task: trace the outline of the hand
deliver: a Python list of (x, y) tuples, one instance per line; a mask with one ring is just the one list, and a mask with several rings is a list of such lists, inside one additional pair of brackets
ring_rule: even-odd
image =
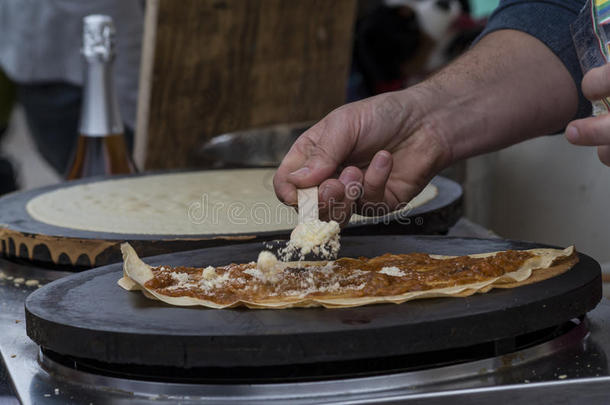
[(333, 219), (345, 225), (353, 212), (358, 212), (364, 215), (380, 215), (399, 208), (399, 204), (408, 202), (422, 189), (437, 172), (449, 163), (450, 155), (447, 143), (437, 131), (436, 125), (421, 119), (427, 115), (422, 103), (418, 103), (424, 89), (411, 88), (404, 91), (384, 94), (338, 108), (299, 137), (283, 160), (274, 178), (274, 188), (279, 199), (290, 205), (297, 205), (296, 189), (319, 185), (320, 217), (324, 219)]
[[(486, 36), (461, 57), (422, 83), (399, 92), (389, 93), (344, 106), (334, 111), (300, 137), (285, 157), (274, 178), (275, 191), (280, 199), (290, 205), (297, 205), (297, 189), (319, 185), (320, 213), (323, 219), (330, 217), (346, 224), (352, 212), (367, 214), (379, 207), (387, 212), (408, 201), (418, 193), (438, 171), (455, 161), (502, 148), (544, 133), (551, 133), (558, 128), (565, 128), (566, 118), (575, 112), (577, 105), (577, 91), (569, 73), (559, 58), (541, 41), (523, 32), (512, 30), (499, 30)], [(555, 103), (545, 103), (549, 98)]]
[[(571, 144), (586, 146), (597, 146), (599, 160), (606, 165), (610, 166), (610, 114), (606, 114), (599, 116), (576, 120), (568, 124), (565, 133), (566, 137)], [(610, 96), (610, 64), (605, 65), (591, 70), (584, 76), (582, 83), (582, 90), (585, 97), (592, 101), (601, 100), (602, 98)]]

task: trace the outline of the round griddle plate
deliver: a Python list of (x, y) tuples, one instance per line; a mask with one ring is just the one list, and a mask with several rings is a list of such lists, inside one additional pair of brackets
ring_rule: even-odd
[[(588, 256), (581, 254), (579, 263), (567, 273), (535, 284), (463, 298), (445, 298), (418, 300), (400, 304), (388, 304), (342, 309), (311, 308), (307, 309), (263, 310), (239, 309), (216, 310), (197, 307), (175, 307), (145, 298), (141, 292), (127, 292), (115, 284), (123, 272), (119, 263), (60, 279), (32, 293), (26, 301), (27, 335), (44, 348), (61, 354), (113, 363), (189, 367), (225, 367), (299, 364), (385, 357), (464, 347), (525, 334), (559, 324), (592, 310), (601, 298), (600, 265)], [(379, 236), (375, 237), (347, 237), (343, 239), (341, 256), (373, 256), (389, 252), (397, 253), (420, 252), (456, 255), (512, 249), (528, 249), (542, 246), (524, 242), (424, 236)], [(207, 266), (255, 260), (260, 247), (259, 242), (170, 254), (146, 259), (152, 265)]]
[[(38, 195), (70, 186), (107, 180), (107, 177), (93, 177), (11, 194), (0, 198), (0, 252), (6, 257), (29, 261), (40, 266), (61, 266), (65, 268), (79, 270), (119, 262), (121, 258), (120, 244), (125, 241), (129, 241), (142, 257), (193, 249), (254, 241), (288, 238), (291, 230), (258, 233), (185, 235), (141, 234), (128, 234), (87, 231), (56, 226), (41, 222), (31, 217), (26, 210), (27, 203)], [(462, 189), (459, 184), (451, 180), (438, 176), (431, 181), (438, 188), (438, 195), (428, 202), (408, 212), (404, 218), (394, 217), (389, 221), (375, 223), (374, 219), (368, 222), (350, 225), (343, 231), (344, 235), (405, 234), (444, 234), (462, 215)], [(133, 176), (152, 176), (168, 172), (111, 177), (114, 179)]]

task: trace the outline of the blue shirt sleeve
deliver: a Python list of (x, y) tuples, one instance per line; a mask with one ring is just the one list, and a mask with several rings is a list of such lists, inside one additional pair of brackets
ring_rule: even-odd
[(579, 101), (578, 111), (574, 118), (582, 118), (591, 115), (591, 103), (583, 97), (581, 90), (582, 72), (571, 36), (570, 25), (576, 18), (582, 8), (585, 4), (585, 0), (554, 0), (536, 1), (514, 0), (501, 0), (499, 5), (490, 17), (487, 25), (477, 40), (492, 32), (503, 29), (513, 29), (527, 33), (535, 37), (544, 43), (558, 56), (570, 73), (578, 89)]

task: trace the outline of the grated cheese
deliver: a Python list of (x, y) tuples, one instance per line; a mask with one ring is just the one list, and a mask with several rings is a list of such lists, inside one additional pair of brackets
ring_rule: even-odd
[(244, 270), (244, 273), (248, 274), (258, 279), (263, 280), (264, 280), (264, 276), (262, 272), (257, 268), (250, 268), (252, 269), (248, 269)]
[(178, 283), (179, 284), (184, 284), (188, 282), (189, 280), (189, 275), (186, 273), (172, 272), (171, 275), (172, 279)]
[(278, 261), (277, 257), (269, 251), (264, 250), (259, 253), (257, 263), (257, 268), (261, 270), (264, 273), (270, 274), (273, 273)]
[(231, 274), (227, 271), (222, 274), (223, 275), (218, 275), (214, 278), (210, 280), (202, 280), (200, 281), (200, 285), (202, 285), (207, 288), (216, 288), (220, 286), (222, 284), (229, 280), (230, 275)]
[(173, 285), (168, 287), (167, 286), (168, 290), (174, 290), (186, 288), (190, 288), (195, 286), (195, 283), (191, 281), (189, 276), (188, 273), (177, 273), (171, 272), (173, 273), (170, 273), (171, 278), (177, 283)]
[(305, 254), (310, 253), (315, 247), (323, 245), (337, 237), (340, 230), (339, 224), (335, 221), (326, 222), (318, 220), (313, 220), (304, 223), (300, 223), (292, 232), (290, 242), (296, 247), (300, 248), (304, 255)]
[(321, 258), (331, 259), (336, 256), (340, 248), (339, 236), (340, 228), (339, 224), (335, 221), (326, 222), (318, 220), (314, 220), (298, 224), (291, 233), (291, 237), (285, 248), (279, 250), (279, 258), (283, 261), (289, 261), (295, 254), (299, 260), (304, 260), (306, 254), (313, 253)]
[(212, 266), (208, 266), (202, 270), (202, 275), (203, 279), (209, 280), (217, 276), (217, 274), (214, 267)]
[(389, 267), (384, 267), (378, 272), (388, 275), (392, 276), (399, 277), (405, 276), (405, 273), (397, 267), (393, 266)]

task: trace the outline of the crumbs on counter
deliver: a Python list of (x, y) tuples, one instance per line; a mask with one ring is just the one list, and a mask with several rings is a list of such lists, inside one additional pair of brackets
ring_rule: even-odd
[(38, 287), (40, 284), (39, 280), (33, 279), (29, 279), (25, 281), (25, 286), (30, 287)]

